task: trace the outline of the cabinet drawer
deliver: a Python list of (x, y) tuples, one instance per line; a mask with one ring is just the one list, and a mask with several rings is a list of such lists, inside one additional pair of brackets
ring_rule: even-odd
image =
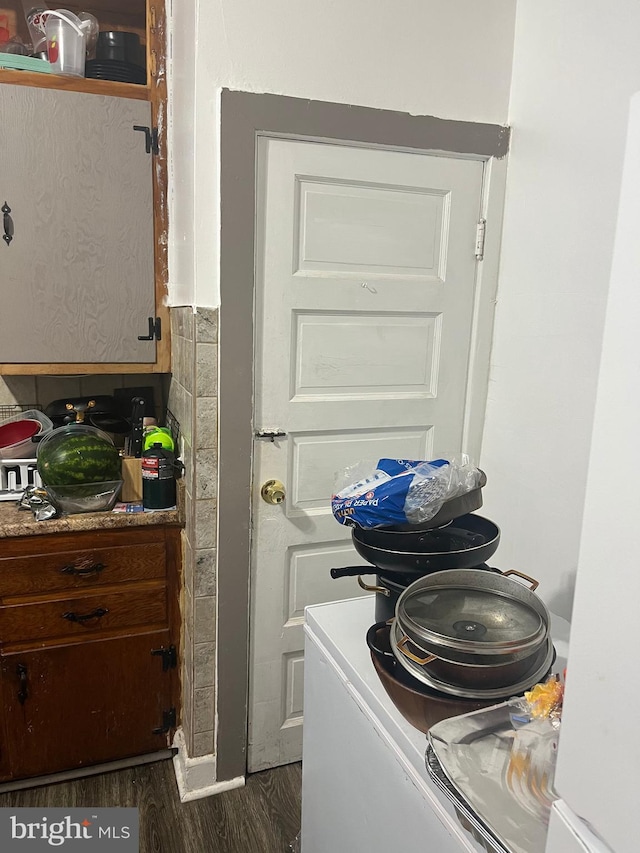
[(0, 598), (4, 599), (13, 596), (80, 589), (102, 585), (159, 578), (164, 578), (166, 573), (165, 542), (155, 542), (103, 548), (91, 547), (54, 553), (44, 553), (0, 559)]
[(144, 625), (165, 625), (167, 618), (166, 588), (162, 582), (152, 582), (120, 590), (110, 588), (103, 591), (95, 590), (89, 594), (64, 597), (38, 602), (0, 606), (0, 643), (6, 644), (91, 634)]

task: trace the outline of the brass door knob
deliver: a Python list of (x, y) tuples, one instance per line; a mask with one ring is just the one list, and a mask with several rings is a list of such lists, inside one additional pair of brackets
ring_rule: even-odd
[(276, 505), (284, 502), (285, 496), (285, 487), (283, 483), (277, 480), (267, 480), (262, 486), (261, 491), (261, 495), (264, 501), (270, 504)]

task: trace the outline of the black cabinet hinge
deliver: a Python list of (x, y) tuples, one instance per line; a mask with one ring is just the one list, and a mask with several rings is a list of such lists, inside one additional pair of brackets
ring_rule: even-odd
[(169, 709), (162, 712), (163, 721), (162, 726), (153, 729), (152, 734), (164, 734), (176, 727), (176, 710), (174, 706)]
[(170, 646), (152, 650), (151, 655), (162, 657), (162, 667), (163, 671), (167, 671), (170, 669), (176, 668), (177, 664), (177, 651), (175, 645), (170, 645)]
[(20, 688), (17, 695), (21, 705), (23, 706), (29, 695), (27, 684), (28, 678), (26, 665), (22, 664), (18, 664), (16, 668), (17, 676), (18, 674)]
[(147, 126), (134, 125), (133, 127), (134, 131), (144, 132), (145, 136), (145, 146), (147, 154), (152, 153), (155, 155), (159, 155), (159, 145), (158, 128), (156, 127), (151, 128)]
[(154, 340), (160, 341), (162, 338), (162, 325), (160, 317), (148, 317), (148, 335), (139, 335), (138, 340), (150, 341)]

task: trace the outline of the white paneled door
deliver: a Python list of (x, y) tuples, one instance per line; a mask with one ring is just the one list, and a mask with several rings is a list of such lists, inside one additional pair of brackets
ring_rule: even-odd
[[(337, 472), (357, 462), (375, 464), (379, 457), (426, 458), (462, 450), (476, 283), (475, 241), (481, 203), (483, 162), (476, 160), (261, 137), (258, 149), (256, 291), (256, 346), (254, 428), (285, 433), (274, 440), (256, 437), (254, 442), (250, 709), (248, 766), (251, 772), (301, 759), (302, 740), (303, 622), (305, 605), (363, 595), (354, 578), (331, 580), (329, 568), (365, 564), (352, 548), (349, 530), (336, 523), (329, 509)], [(261, 485), (271, 479), (284, 483), (285, 501), (270, 505), (261, 498)]]

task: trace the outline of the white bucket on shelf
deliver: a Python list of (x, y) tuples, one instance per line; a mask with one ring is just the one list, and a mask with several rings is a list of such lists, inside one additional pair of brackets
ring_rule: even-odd
[(48, 11), (45, 26), (47, 41), (47, 51), (53, 73), (84, 77), (85, 72), (86, 44), (87, 33), (91, 25), (89, 21), (82, 21), (73, 13), (64, 9)]

